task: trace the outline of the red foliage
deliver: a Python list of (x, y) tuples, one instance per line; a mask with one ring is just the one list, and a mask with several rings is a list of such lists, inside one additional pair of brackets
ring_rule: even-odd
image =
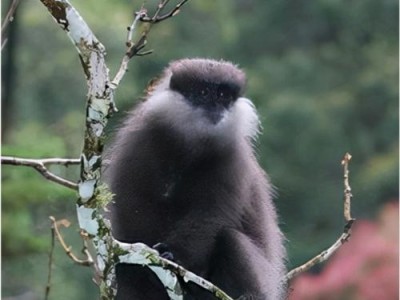
[(399, 300), (399, 207), (398, 202), (391, 202), (384, 207), (377, 221), (357, 220), (353, 227), (352, 235), (350, 241), (341, 247), (335, 255), (329, 260), (321, 273), (317, 275), (302, 274), (291, 283), (289, 300)]

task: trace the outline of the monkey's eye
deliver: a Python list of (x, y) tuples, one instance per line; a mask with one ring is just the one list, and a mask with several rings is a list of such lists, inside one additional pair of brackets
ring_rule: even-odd
[(205, 87), (201, 87), (201, 89), (200, 94), (203, 99), (203, 100), (207, 98), (208, 97), (210, 93), (209, 88)]
[(217, 95), (220, 101), (224, 102), (228, 102), (225, 104), (228, 104), (235, 99), (235, 94), (234, 87), (228, 84), (219, 84), (217, 88)]

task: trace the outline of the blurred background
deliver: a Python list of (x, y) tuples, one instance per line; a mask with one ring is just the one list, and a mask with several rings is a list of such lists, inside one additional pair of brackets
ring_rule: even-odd
[[(116, 94), (117, 105), (120, 111), (111, 121), (109, 133), (143, 94), (146, 84), (172, 60), (184, 57), (204, 57), (231, 60), (246, 71), (248, 78), (247, 96), (253, 100), (259, 112), (264, 130), (257, 145), (259, 159), (276, 187), (281, 226), (287, 238), (288, 269), (297, 266), (332, 244), (343, 230), (343, 174), (340, 162), (345, 152), (352, 153), (350, 180), (354, 196), (351, 214), (359, 220), (349, 243), (327, 263), (316, 267), (292, 283), (290, 299), (359, 299), (398, 300), (398, 183), (399, 179), (398, 102), (398, 1), (394, 0), (299, 0), (295, 1), (283, 0), (191, 0), (178, 16), (154, 27), (149, 37), (148, 49), (154, 49), (153, 55), (134, 58)], [(83, 138), (86, 84), (77, 53), (64, 32), (60, 30), (39, 1), (22, 0), (14, 21), (7, 30), (8, 42), (2, 52), (2, 154), (33, 158), (50, 157), (79, 157)], [(81, 247), (75, 213), (76, 193), (45, 180), (33, 169), (9, 166), (2, 166), (2, 299), (43, 299), (48, 273), (48, 255), (50, 248), (50, 215), (72, 221), (71, 227), (62, 230), (67, 241), (79, 255)], [(134, 11), (140, 9), (141, 1), (71, 0), (107, 49), (110, 74), (115, 74), (125, 50), (126, 27), (130, 25)], [(97, 287), (91, 282), (92, 270), (75, 265), (67, 258), (60, 246), (56, 244), (50, 299), (97, 299)], [(79, 171), (75, 167), (52, 169), (62, 176), (77, 180)], [(9, 1), (2, 1), (2, 18), (8, 10)], [(145, 6), (151, 11), (158, 1), (148, 0)]]

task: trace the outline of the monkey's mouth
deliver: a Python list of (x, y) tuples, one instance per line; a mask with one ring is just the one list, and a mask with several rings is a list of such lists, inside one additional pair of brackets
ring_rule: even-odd
[(218, 124), (224, 117), (226, 112), (227, 108), (221, 105), (217, 105), (219, 106), (209, 107), (202, 108), (204, 109), (204, 114), (205, 118), (211, 122), (214, 125)]

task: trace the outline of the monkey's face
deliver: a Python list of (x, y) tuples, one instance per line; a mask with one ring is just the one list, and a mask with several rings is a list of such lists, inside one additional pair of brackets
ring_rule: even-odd
[(253, 105), (250, 100), (242, 97), (245, 84), (245, 74), (235, 66), (228, 62), (205, 59), (184, 59), (171, 63), (160, 79), (152, 89), (147, 100), (143, 106), (143, 113), (153, 121), (157, 120), (170, 127), (177, 130), (190, 139), (216, 138), (220, 140), (234, 139), (238, 136), (249, 137), (255, 137), (259, 127), (259, 121)]
[(199, 108), (203, 110), (205, 116), (211, 123), (216, 124), (222, 119), (226, 111), (230, 110), (234, 103), (242, 94), (245, 82), (245, 77), (244, 73), (231, 64), (226, 62), (220, 62), (208, 60), (195, 59), (191, 60), (186, 59), (174, 63), (169, 67), (172, 73), (169, 86), (171, 90), (175, 91), (181, 94), (187, 102), (195, 108)]

